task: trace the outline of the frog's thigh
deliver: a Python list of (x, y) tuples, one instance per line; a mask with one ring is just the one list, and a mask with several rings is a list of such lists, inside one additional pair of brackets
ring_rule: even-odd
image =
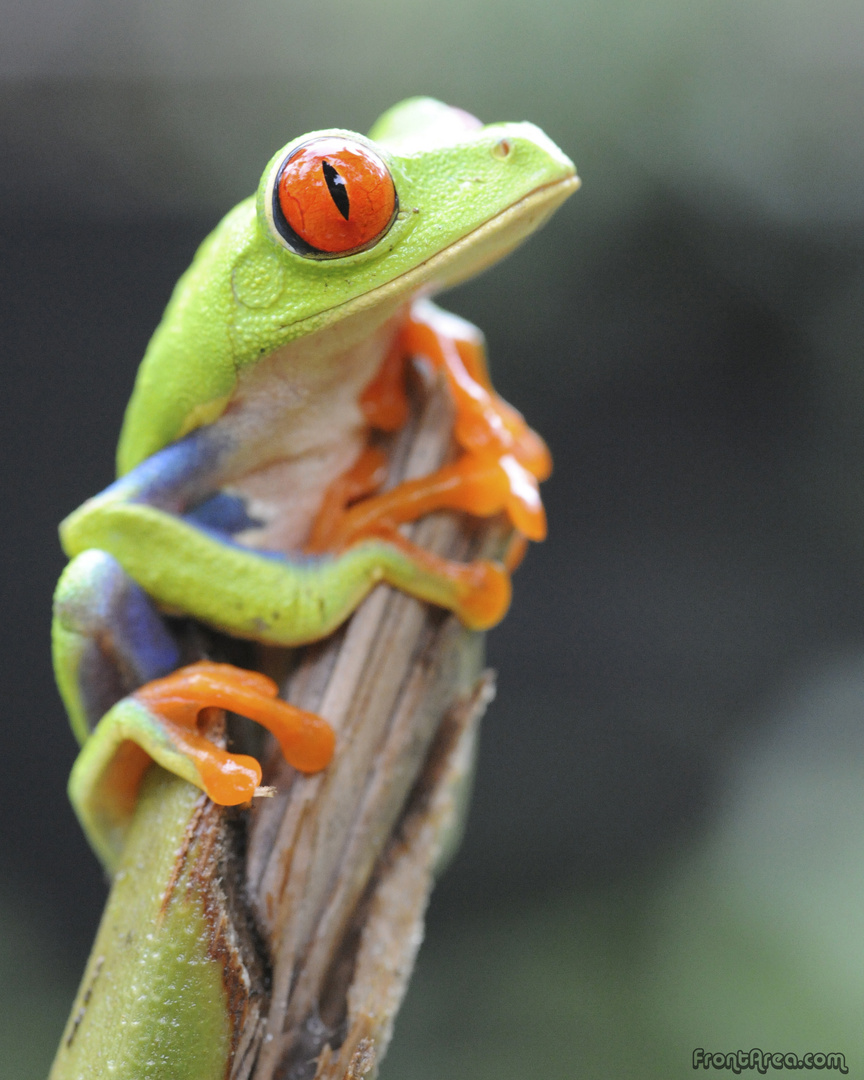
[(468, 628), (480, 630), (495, 625), (505, 615), (510, 599), (509, 576), (501, 565), (484, 560), (463, 564), (441, 558), (410, 543), (394, 531), (384, 539), (364, 539), (328, 561), (335, 594), (343, 600), (345, 618), (375, 582), (382, 581), (417, 598), (453, 611)]
[(73, 808), (92, 847), (108, 870), (112, 872), (121, 853), (128, 828), (131, 823), (141, 779), (152, 761), (156, 761), (169, 771), (198, 787), (197, 771), (191, 758), (172, 742), (170, 729), (160, 722), (160, 718), (132, 697), (117, 703), (102, 719), (82, 747), (70, 774), (68, 792)]
[(114, 703), (144, 683), (172, 671), (180, 662), (178, 649), (157, 610), (148, 596), (127, 574), (111, 555), (97, 550), (88, 550), (75, 558), (62, 574), (55, 593), (52, 632), (53, 654), (56, 678), (76, 736), (83, 742), (89, 732)]

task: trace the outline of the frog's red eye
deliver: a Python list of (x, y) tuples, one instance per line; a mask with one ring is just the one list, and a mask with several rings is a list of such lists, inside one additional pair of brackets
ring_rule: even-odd
[(384, 162), (373, 152), (361, 144), (339, 137), (322, 137), (301, 145), (286, 160), (278, 173), (273, 196), (274, 224), (291, 248), (300, 254), (320, 258), (348, 255), (369, 248), (391, 227), (398, 207), (394, 181)]

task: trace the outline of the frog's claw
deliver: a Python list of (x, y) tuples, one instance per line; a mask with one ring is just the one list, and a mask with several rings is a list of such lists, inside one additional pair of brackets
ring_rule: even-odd
[(333, 482), (326, 491), (305, 547), (306, 554), (319, 554), (327, 552), (336, 545), (347, 507), (362, 498), (369, 496), (380, 487), (386, 478), (388, 465), (387, 457), (382, 450), (371, 446), (366, 448), (352, 467)]
[(221, 709), (237, 712), (265, 726), (274, 734), (288, 762), (302, 772), (315, 772), (325, 767), (332, 758), (335, 742), (334, 730), (321, 718), (278, 700), (276, 683), (264, 675), (223, 664), (201, 662), (182, 668), (167, 677), (152, 681), (116, 704), (100, 721), (76, 761), (70, 779), (70, 797), (92, 844), (109, 869), (122, 847), (122, 841), (133, 812), (140, 781), (151, 760), (200, 788), (216, 803), (233, 806), (250, 800), (261, 782), (261, 767), (253, 757), (225, 752), (206, 736)]

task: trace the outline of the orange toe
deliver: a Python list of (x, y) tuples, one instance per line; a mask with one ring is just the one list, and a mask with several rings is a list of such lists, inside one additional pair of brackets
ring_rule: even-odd
[(469, 629), (480, 630), (488, 629), (500, 622), (506, 614), (510, 604), (512, 592), (509, 574), (500, 564), (484, 560), (465, 566), (466, 574), (465, 590), (459, 609), (459, 616)]
[(287, 761), (301, 772), (314, 772), (323, 769), (331, 760), (335, 745), (335, 733), (321, 717), (297, 708), (279, 699), (275, 682), (262, 674), (228, 665), (203, 661), (180, 669), (171, 675), (147, 684), (133, 695), (162, 721), (163, 728), (177, 749), (193, 761), (207, 793), (219, 805), (235, 805), (248, 801), (261, 781), (261, 767), (255, 759), (246, 755), (227, 753), (206, 737), (207, 711), (216, 708), (235, 712), (261, 724), (274, 734)]

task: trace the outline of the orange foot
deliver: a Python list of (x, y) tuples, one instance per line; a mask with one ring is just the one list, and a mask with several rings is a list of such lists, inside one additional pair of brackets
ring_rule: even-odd
[(331, 760), (335, 744), (334, 730), (320, 717), (278, 699), (276, 683), (265, 675), (224, 664), (203, 661), (180, 669), (167, 677), (149, 682), (132, 696), (149, 710), (163, 733), (179, 752), (192, 761), (201, 777), (203, 788), (213, 801), (221, 805), (236, 805), (250, 800), (261, 780), (261, 766), (255, 759), (246, 755), (229, 753), (218, 747), (203, 734), (212, 720), (212, 708), (230, 710), (255, 721), (270, 730), (276, 738), (287, 761), (300, 772), (311, 773), (323, 769)]
[[(329, 488), (306, 547), (309, 554), (343, 550), (351, 543), (416, 520), (435, 510), (456, 509), (483, 517), (504, 512), (521, 535), (536, 542), (545, 538), (547, 524), (537, 484), (551, 474), (551, 456), (541, 437), (529, 427), (521, 415), (495, 392), (488, 375), (482, 334), (469, 323), (422, 300), (413, 304), (395, 343), (377, 375), (361, 397), (361, 406), (371, 427), (393, 431), (404, 424), (409, 412), (404, 386), (405, 357), (422, 355), (444, 373), (456, 410), (454, 436), (463, 453), (458, 460), (425, 477), (400, 484), (384, 494), (372, 495), (386, 477), (386, 459), (379, 449), (367, 448), (352, 468)], [(517, 546), (508, 555), (508, 567), (518, 564), (525, 545)]]
[[(429, 513), (442, 509), (458, 510), (485, 517), (505, 511), (516, 529), (531, 540), (542, 540), (546, 533), (545, 513), (533, 478), (510, 455), (499, 458), (490, 455), (464, 454), (461, 458), (425, 477), (402, 482), (390, 491), (364, 498), (338, 513), (330, 510), (320, 516), (306, 549), (311, 553), (342, 550), (364, 538), (417, 520)], [(355, 470), (371, 460), (372, 451), (367, 451), (359, 460)], [(346, 476), (346, 481), (355, 474), (352, 469)]]

